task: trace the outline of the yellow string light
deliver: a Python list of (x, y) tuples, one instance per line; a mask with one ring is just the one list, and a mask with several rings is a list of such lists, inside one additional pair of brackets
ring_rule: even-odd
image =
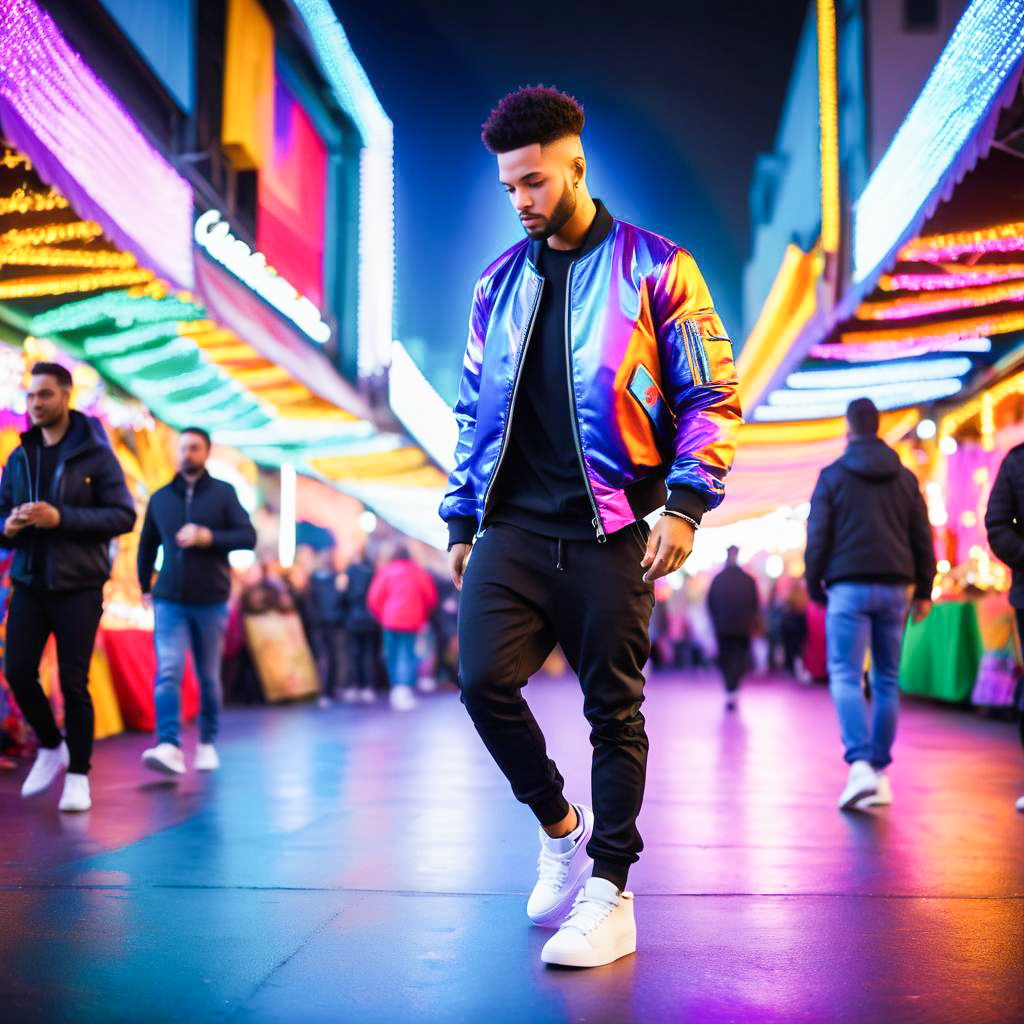
[(0, 245), (0, 267), (7, 265), (51, 267), (66, 267), (90, 269), (134, 269), (138, 263), (132, 254), (108, 251), (72, 250), (46, 246), (12, 247)]
[(992, 316), (980, 316), (948, 321), (928, 326), (914, 325), (902, 327), (891, 327), (844, 333), (840, 339), (843, 344), (879, 343), (935, 337), (967, 339), (1011, 332), (1024, 329), (1024, 312), (1009, 312)]
[(74, 221), (76, 222), (58, 223), (28, 228), (8, 230), (0, 235), (0, 245), (34, 246), (39, 245), (52, 245), (70, 241), (88, 241), (102, 236), (103, 230), (98, 223), (86, 221)]
[(995, 403), (992, 392), (988, 391), (981, 395), (981, 409), (980, 426), (983, 451), (990, 452), (994, 449), (995, 419), (994, 411)]
[(829, 254), (838, 252), (840, 237), (840, 190), (836, 20), (834, 0), (817, 0), (817, 23), (819, 91), (821, 185), (822, 216), (821, 237), (822, 249)]
[(31, 170), (32, 166), (27, 157), (15, 150), (9, 148), (5, 148), (2, 157), (0, 157), (0, 166), (12, 170), (21, 167)]
[(939, 438), (951, 436), (962, 427), (976, 417), (982, 416), (980, 427), (983, 439), (987, 431), (990, 437), (994, 435), (995, 425), (994, 418), (996, 408), (1008, 397), (1024, 395), (1024, 370), (1015, 374), (990, 388), (982, 394), (965, 403), (942, 418), (939, 425)]
[[(960, 308), (974, 308), (1006, 302), (1021, 300), (1024, 286), (1018, 282), (980, 287), (970, 287), (918, 294), (889, 300), (862, 303), (856, 311), (856, 318), (863, 320), (887, 319), (886, 314), (894, 310), (911, 310), (918, 306), (933, 307), (937, 304), (961, 302)], [(930, 311), (927, 309), (919, 315), (925, 315)]]
[(153, 272), (146, 270), (136, 269), (132, 270), (108, 270), (76, 274), (14, 279), (0, 283), (0, 300), (31, 298), (97, 290), (107, 288), (146, 283), (154, 278)]
[(70, 205), (68, 200), (52, 191), (48, 193), (40, 193), (28, 190), (23, 187), (18, 187), (10, 196), (0, 197), (0, 215), (7, 215), (15, 213), (24, 214), (32, 212), (48, 212), (59, 209), (67, 209)]
[(898, 255), (899, 260), (908, 262), (921, 261), (929, 261), (929, 257), (936, 251), (975, 246), (988, 242), (1004, 241), (1012, 244), (1016, 240), (1024, 239), (1024, 221), (1017, 221), (980, 229), (925, 236), (920, 237), (910, 242), (901, 249)]
[[(878, 287), (885, 291), (905, 290), (906, 285), (902, 282), (912, 276), (929, 278), (938, 273), (954, 275), (961, 279), (973, 277), (984, 283), (986, 275), (997, 271), (1005, 281), (1024, 279), (1024, 264), (1003, 264), (981, 263), (971, 266), (964, 264), (946, 262), (932, 265), (928, 273), (921, 275), (900, 274), (896, 275), (884, 275), (879, 279)], [(949, 294), (946, 288), (931, 290), (940, 294)]]

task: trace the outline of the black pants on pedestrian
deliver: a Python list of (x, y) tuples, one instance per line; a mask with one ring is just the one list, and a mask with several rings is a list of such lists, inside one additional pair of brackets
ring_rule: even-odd
[(353, 631), (348, 636), (349, 666), (350, 672), (348, 686), (363, 689), (374, 688), (378, 675), (379, 645), (379, 636), (376, 632), (366, 631)]
[(609, 537), (607, 542), (555, 540), (509, 525), (490, 526), (476, 543), (465, 577), (459, 613), (459, 635), (462, 700), (489, 752), (508, 779), (517, 799), (531, 808), (542, 826), (554, 825), (569, 813), (561, 775), (547, 753), (544, 737), (520, 690), (558, 643), (579, 678), (584, 696), (584, 712), (591, 726), (594, 832), (586, 850), (595, 861), (594, 873), (623, 888), (630, 867), (644, 847), (636, 825), (644, 790), (648, 744), (641, 707), (644, 697), (643, 669), (650, 652), (649, 625), (654, 603), (653, 585), (643, 582), (641, 563), (648, 535), (646, 524), (636, 524)]
[(343, 626), (337, 623), (326, 623), (320, 625), (314, 632), (315, 642), (313, 646), (323, 695), (331, 699), (335, 697), (339, 681), (344, 681), (349, 670), (347, 634)]
[(89, 771), (94, 735), (94, 711), (88, 688), (88, 673), (96, 635), (102, 613), (102, 590), (98, 588), (64, 592), (39, 591), (15, 585), (8, 613), (6, 636), (5, 674), (18, 706), (44, 748), (56, 749), (62, 740), (51, 706), (39, 681), (39, 663), (50, 634), (55, 636), (60, 684), (64, 700), (66, 739), (70, 755), (69, 771), (86, 775)]
[(719, 669), (722, 674), (727, 693), (732, 694), (738, 691), (742, 678), (746, 673), (750, 663), (751, 651), (751, 639), (747, 636), (735, 636), (717, 635)]

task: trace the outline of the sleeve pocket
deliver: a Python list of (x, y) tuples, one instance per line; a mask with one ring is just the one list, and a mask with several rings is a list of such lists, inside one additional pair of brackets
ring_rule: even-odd
[(732, 344), (714, 311), (678, 322), (677, 329), (687, 355), (693, 382), (697, 386), (735, 384), (737, 380)]

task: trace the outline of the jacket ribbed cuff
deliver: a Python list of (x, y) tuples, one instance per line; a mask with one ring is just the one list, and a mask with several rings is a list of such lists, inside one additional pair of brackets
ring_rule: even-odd
[(476, 519), (469, 517), (454, 517), (448, 521), (449, 539), (448, 548), (449, 552), (455, 544), (472, 544), (476, 531)]
[(708, 500), (706, 495), (696, 490), (684, 486), (673, 488), (669, 493), (665, 504), (665, 508), (672, 511), (679, 512), (693, 519), (699, 524), (708, 507)]

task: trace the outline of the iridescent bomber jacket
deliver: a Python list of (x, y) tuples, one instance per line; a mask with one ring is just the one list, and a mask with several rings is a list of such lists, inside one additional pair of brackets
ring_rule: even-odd
[[(566, 287), (565, 338), (568, 371), (566, 385), (583, 476), (594, 513), (592, 524), (598, 542), (663, 505), (697, 520), (724, 500), (724, 479), (731, 466), (742, 420), (732, 348), (695, 260), (687, 251), (655, 234), (613, 218), (598, 201), (597, 218), (577, 259), (570, 265)], [(459, 431), (454, 465), (439, 513), (448, 524), (451, 543), (468, 542), (485, 526), (494, 488), (506, 452), (523, 366), (545, 283), (537, 267), (541, 241), (522, 240), (485, 269), (475, 288), (456, 413)]]

